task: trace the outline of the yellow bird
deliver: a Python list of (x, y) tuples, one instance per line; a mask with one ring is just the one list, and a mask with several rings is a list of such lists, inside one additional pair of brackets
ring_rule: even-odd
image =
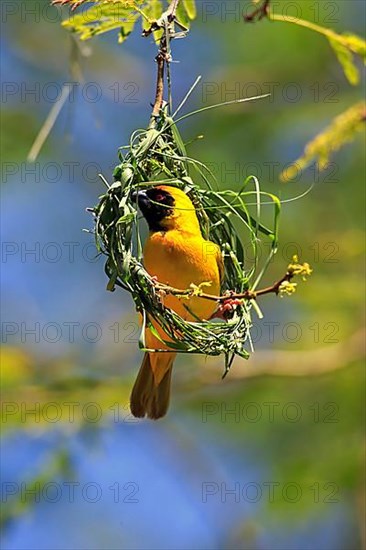
[[(224, 269), (220, 248), (215, 244), (203, 238), (194, 206), (188, 196), (181, 190), (172, 186), (158, 186), (134, 193), (133, 199), (137, 201), (139, 207), (149, 226), (149, 236), (144, 247), (144, 266), (151, 276), (156, 277), (157, 281), (179, 289), (188, 289), (192, 283), (197, 286), (203, 283), (210, 283), (204, 291), (219, 296)], [(132, 414), (136, 417), (160, 418), (166, 414), (169, 403), (172, 368), (176, 352), (146, 352), (131, 394), (130, 405)], [(187, 311), (186, 306), (201, 320), (210, 319), (217, 306), (215, 301), (194, 297), (188, 299), (167, 295), (164, 299), (164, 304), (189, 322), (197, 320)], [(170, 349), (164, 344), (146, 328), (146, 346), (151, 349)], [(171, 340), (160, 326), (154, 325), (163, 340)]]

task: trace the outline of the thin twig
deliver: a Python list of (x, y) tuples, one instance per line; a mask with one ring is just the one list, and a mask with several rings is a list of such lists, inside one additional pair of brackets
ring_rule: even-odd
[(264, 0), (262, 5), (261, 5), (250, 14), (244, 16), (244, 21), (247, 22), (255, 22), (256, 20), (260, 20), (269, 15), (269, 9), (270, 1), (272, 0)]
[[(170, 23), (176, 19), (176, 13), (178, 6), (180, 0), (172, 0), (172, 1), (168, 8), (162, 15), (158, 20), (152, 22), (151, 26), (143, 31), (142, 36), (146, 37), (155, 31), (159, 30), (164, 28), (164, 20), (166, 20)], [(183, 27), (185, 30), (187, 28)]]
[(154, 104), (152, 112), (152, 117), (156, 117), (159, 116), (160, 110), (163, 102), (164, 86), (164, 73), (165, 59), (165, 55), (161, 48), (156, 58), (157, 66), (157, 73), (156, 92)]
[(73, 90), (72, 86), (83, 82), (83, 77), (80, 66), (78, 57), (79, 51), (82, 56), (83, 52), (80, 48), (76, 40), (72, 36), (71, 40), (70, 63), (70, 70), (71, 82), (63, 84), (60, 96), (57, 99), (47, 116), (42, 126), (35, 139), (27, 156), (27, 161), (32, 163), (36, 161), (40, 152), (42, 149), (60, 114), (70, 95)]
[(158, 20), (153, 22), (149, 28), (143, 32), (143, 36), (148, 36), (153, 32), (157, 30), (163, 29), (164, 32), (160, 42), (159, 51), (155, 59), (157, 63), (157, 74), (155, 99), (151, 116), (150, 127), (154, 127), (156, 119), (159, 115), (163, 103), (164, 89), (164, 74), (165, 64), (168, 64), (170, 60), (169, 46), (171, 36), (172, 26), (176, 18), (176, 13), (178, 6), (180, 0), (172, 0), (168, 8)]
[(63, 85), (60, 95), (47, 116), (47, 117), (36, 137), (32, 145), (27, 157), (27, 161), (32, 163), (35, 162), (54, 125), (72, 90), (69, 82)]
[(257, 297), (272, 293), (278, 295), (281, 284), (287, 281), (289, 282), (294, 276), (294, 274), (290, 272), (286, 272), (284, 276), (272, 285), (256, 291), (247, 290), (243, 293), (239, 293), (229, 292), (222, 296), (217, 296), (201, 292), (198, 295), (195, 288), (181, 290), (162, 283), (156, 283), (155, 288), (162, 291), (167, 294), (178, 296), (195, 297), (201, 298), (221, 303), (230, 300), (255, 300)]
[(176, 15), (176, 13), (179, 3), (180, 0), (172, 0), (172, 1), (167, 10), (166, 13), (171, 22), (172, 22)]

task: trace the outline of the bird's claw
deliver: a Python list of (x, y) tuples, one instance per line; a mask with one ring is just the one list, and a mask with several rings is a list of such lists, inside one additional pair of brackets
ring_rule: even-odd
[(214, 313), (212, 318), (217, 318), (226, 320), (231, 318), (236, 308), (242, 304), (242, 300), (237, 298), (228, 298), (219, 304), (218, 308)]

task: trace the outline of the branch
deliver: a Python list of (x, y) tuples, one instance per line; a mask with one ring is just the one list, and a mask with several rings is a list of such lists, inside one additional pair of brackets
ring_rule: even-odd
[(201, 287), (206, 284), (198, 286), (192, 284), (191, 288), (183, 290), (175, 288), (157, 281), (155, 284), (155, 288), (164, 294), (168, 294), (180, 297), (197, 297), (221, 303), (233, 301), (252, 300), (256, 300), (258, 296), (274, 293), (275, 294), (291, 294), (295, 291), (296, 283), (291, 283), (291, 280), (297, 275), (301, 275), (304, 279), (312, 273), (311, 267), (307, 263), (299, 264), (296, 256), (294, 256), (293, 263), (289, 265), (286, 274), (272, 285), (255, 291), (249, 290), (242, 293), (236, 293), (232, 291), (228, 291), (225, 295), (219, 296), (206, 293), (201, 291)]
[(158, 54), (155, 59), (157, 63), (157, 75), (155, 99), (151, 116), (150, 127), (154, 127), (156, 119), (159, 115), (163, 103), (164, 87), (164, 75), (165, 63), (170, 63), (170, 55), (168, 50), (168, 46), (171, 38), (174, 38), (174, 30), (173, 26), (176, 19), (176, 13), (178, 6), (180, 0), (172, 0), (167, 10), (162, 15), (160, 18), (152, 23), (149, 29), (144, 30), (142, 34), (145, 37), (149, 36), (154, 31), (163, 29), (164, 31), (163, 35), (160, 41), (159, 50)]
[(256, 9), (250, 14), (244, 16), (244, 21), (247, 22), (255, 22), (256, 20), (260, 20), (264, 18), (269, 16), (269, 9), (270, 1), (272, 0), (264, 0), (262, 5), (260, 6)]
[(157, 72), (156, 93), (151, 117), (155, 120), (155, 118), (159, 116), (160, 110), (163, 103), (164, 85), (164, 69), (165, 65), (166, 47), (164, 52), (161, 46), (158, 54), (156, 58), (157, 66)]

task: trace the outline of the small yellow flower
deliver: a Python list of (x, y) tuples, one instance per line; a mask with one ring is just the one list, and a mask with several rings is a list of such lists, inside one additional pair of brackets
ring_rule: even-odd
[(212, 282), (203, 282), (198, 285), (198, 286), (193, 283), (190, 284), (190, 288), (192, 289), (191, 293), (189, 297), (201, 295), (203, 291), (202, 288), (205, 287), (210, 287), (212, 284)]
[(308, 263), (306, 262), (302, 264), (299, 263), (298, 256), (294, 254), (292, 261), (293, 263), (289, 264), (288, 267), (288, 273), (295, 276), (296, 275), (301, 275), (304, 281), (305, 279), (306, 281), (306, 277), (311, 275), (312, 271), (313, 271)]
[(281, 297), (286, 296), (284, 295), (291, 296), (296, 291), (297, 283), (293, 283), (288, 281), (285, 281), (280, 284), (278, 291)]

